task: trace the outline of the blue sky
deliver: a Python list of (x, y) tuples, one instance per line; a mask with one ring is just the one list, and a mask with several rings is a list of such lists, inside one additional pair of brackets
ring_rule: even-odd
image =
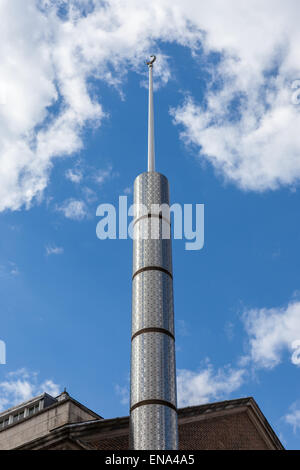
[[(152, 52), (157, 54), (155, 73), (155, 127), (157, 170), (169, 177), (172, 202), (205, 204), (205, 245), (201, 251), (185, 251), (185, 240), (173, 241), (176, 339), (179, 399), (181, 406), (252, 395), (287, 448), (299, 448), (300, 422), (299, 361), (292, 359), (295, 341), (300, 340), (299, 211), (300, 140), (299, 135), (300, 116), (292, 85), (299, 76), (297, 42), (299, 31), (295, 22), (297, 3), (288, 0), (283, 14), (280, 2), (254, 2), (244, 10), (229, 1), (225, 10), (217, 0), (200, 6), (189, 0), (183, 12), (178, 2), (128, 2), (126, 16), (119, 2), (109, 1), (105, 10), (93, 1), (45, 2), (11, 0), (0, 7), (8, 25), (0, 34), (2, 102), (0, 106), (0, 290), (1, 320), (0, 337), (7, 345), (7, 364), (0, 366), (0, 405), (2, 409), (45, 390), (55, 394), (66, 388), (71, 395), (104, 417), (127, 416), (130, 362), (132, 240), (98, 240), (96, 209), (100, 203), (118, 204), (119, 195), (126, 195), (131, 203), (133, 179), (146, 168), (147, 136), (147, 69), (143, 62)], [(29, 33), (34, 22), (37, 35)]]

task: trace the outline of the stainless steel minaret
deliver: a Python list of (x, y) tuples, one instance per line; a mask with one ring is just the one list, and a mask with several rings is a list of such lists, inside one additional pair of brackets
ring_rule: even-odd
[(151, 59), (147, 64), (149, 68), (148, 162), (148, 170), (137, 177), (134, 184), (134, 201), (135, 205), (133, 255), (132, 308), (131, 386), (130, 417), (130, 445), (133, 450), (177, 450), (178, 444), (175, 352), (172, 261), (169, 212), (160, 208), (169, 208), (169, 185), (166, 177), (155, 171), (153, 98), (152, 70), (155, 57), (151, 55)]

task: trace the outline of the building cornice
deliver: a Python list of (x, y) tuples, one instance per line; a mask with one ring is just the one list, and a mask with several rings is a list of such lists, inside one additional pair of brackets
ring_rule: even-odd
[[(237, 413), (246, 413), (252, 422), (269, 449), (285, 450), (271, 426), (252, 397), (245, 398), (230, 400), (178, 409), (179, 426), (189, 422), (210, 419)], [(106, 438), (110, 438), (128, 435), (129, 423), (129, 416), (109, 419), (98, 419), (90, 421), (66, 424), (51, 430), (49, 434), (18, 447), (17, 449), (45, 449), (48, 447), (54, 447), (65, 441), (71, 441), (78, 444), (78, 446), (89, 448), (88, 442), (86, 442), (85, 437), (93, 435), (93, 440)]]

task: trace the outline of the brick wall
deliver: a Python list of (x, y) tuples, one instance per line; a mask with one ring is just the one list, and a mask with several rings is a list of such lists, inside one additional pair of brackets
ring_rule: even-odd
[(179, 444), (181, 450), (212, 450), (216, 449), (220, 450), (224, 449), (237, 450), (264, 450), (268, 448), (265, 442), (262, 438), (252, 422), (246, 412), (220, 417), (212, 417), (203, 420), (190, 422), (179, 426)]
[[(237, 413), (227, 414), (223, 416), (207, 416), (204, 420), (202, 416), (193, 418), (189, 421), (184, 423), (179, 423), (179, 446), (180, 450), (244, 450), (248, 449), (253, 450), (264, 450), (269, 449), (259, 432), (249, 417), (246, 411)], [(95, 448), (105, 450), (124, 450), (128, 449), (128, 435), (115, 436), (111, 438), (107, 435), (102, 439), (98, 437), (97, 441), (93, 442), (89, 441)]]

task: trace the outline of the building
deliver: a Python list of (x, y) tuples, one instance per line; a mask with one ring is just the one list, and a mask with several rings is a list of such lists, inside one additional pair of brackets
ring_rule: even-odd
[[(45, 393), (24, 403), (0, 413), (0, 450), (127, 450), (129, 446), (129, 417), (105, 419), (83, 405), (70, 396), (66, 391), (55, 398)], [(253, 398), (250, 397), (178, 409), (179, 446), (180, 450), (283, 450), (283, 446)]]

